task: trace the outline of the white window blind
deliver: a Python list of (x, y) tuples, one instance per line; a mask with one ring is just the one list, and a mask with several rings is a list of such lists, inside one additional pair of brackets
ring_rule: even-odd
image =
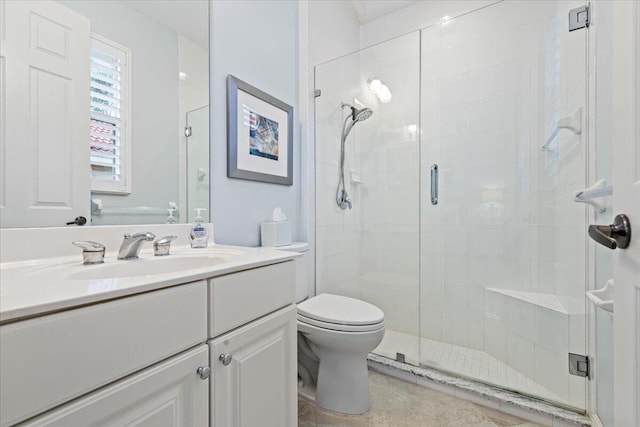
[(90, 159), (92, 191), (99, 192), (129, 194), (131, 185), (130, 174), (130, 152), (128, 132), (129, 75), (130, 51), (127, 49), (99, 36), (93, 35), (90, 62)]

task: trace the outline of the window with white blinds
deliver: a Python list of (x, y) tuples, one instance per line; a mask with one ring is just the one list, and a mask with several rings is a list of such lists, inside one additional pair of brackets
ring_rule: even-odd
[(129, 118), (130, 50), (97, 35), (92, 35), (92, 44), (90, 58), (90, 162), (91, 170), (91, 191), (96, 192), (129, 194), (131, 190), (130, 167), (130, 144), (128, 128)]

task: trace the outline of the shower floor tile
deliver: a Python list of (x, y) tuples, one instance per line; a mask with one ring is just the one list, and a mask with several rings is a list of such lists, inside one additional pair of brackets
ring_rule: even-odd
[(483, 351), (473, 349), (414, 336), (388, 329), (383, 340), (373, 353), (396, 360), (396, 353), (404, 353), (406, 362), (415, 365), (423, 365), (491, 384), (514, 391), (542, 398), (550, 401), (568, 404), (565, 400), (508, 365)]

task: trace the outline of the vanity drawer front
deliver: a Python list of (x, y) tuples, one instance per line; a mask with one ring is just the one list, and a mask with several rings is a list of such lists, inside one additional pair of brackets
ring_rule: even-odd
[(207, 310), (206, 281), (194, 283), (32, 319), (0, 327), (0, 426), (9, 425), (39, 413), (191, 347), (206, 340)]
[(211, 279), (209, 296), (212, 309), (210, 316), (209, 333), (210, 337), (214, 337), (274, 311), (295, 301), (295, 269), (293, 260), (277, 264), (245, 271)]

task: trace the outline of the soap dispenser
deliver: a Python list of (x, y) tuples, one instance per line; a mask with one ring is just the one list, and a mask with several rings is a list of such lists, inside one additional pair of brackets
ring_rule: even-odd
[(194, 225), (190, 229), (189, 237), (190, 243), (192, 248), (206, 248), (208, 243), (208, 231), (204, 223), (201, 212), (207, 210), (203, 208), (195, 208), (196, 214), (194, 221)]
[(167, 224), (173, 224), (177, 223), (177, 220), (175, 216), (174, 215), (175, 209), (173, 208), (168, 208), (167, 211), (168, 215), (165, 222)]

